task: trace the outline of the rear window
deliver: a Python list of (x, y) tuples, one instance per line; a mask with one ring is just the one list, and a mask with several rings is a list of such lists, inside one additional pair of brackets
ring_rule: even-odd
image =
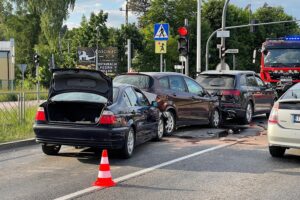
[(199, 83), (205, 88), (210, 89), (218, 88), (227, 89), (234, 89), (235, 76), (225, 75), (199, 75), (196, 80)]
[(107, 99), (105, 97), (95, 94), (83, 92), (68, 92), (70, 93), (65, 93), (59, 94), (51, 98), (51, 101), (62, 101), (66, 102), (77, 101), (91, 102), (102, 103), (106, 103), (107, 101)]
[(120, 75), (122, 76), (117, 76), (114, 80), (114, 82), (119, 83), (128, 84), (138, 87), (136, 88), (145, 89), (149, 89), (151, 84), (150, 82), (151, 80), (149, 76), (141, 75)]
[(113, 102), (116, 102), (119, 92), (119, 89), (114, 87), (113, 90)]
[(300, 99), (300, 89), (297, 89), (293, 90), (289, 90), (280, 98), (283, 99)]

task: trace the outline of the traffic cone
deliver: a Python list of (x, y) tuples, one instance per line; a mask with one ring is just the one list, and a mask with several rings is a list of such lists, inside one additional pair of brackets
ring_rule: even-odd
[(111, 173), (110, 170), (110, 166), (109, 164), (107, 150), (103, 150), (102, 155), (101, 162), (99, 166), (99, 171), (97, 180), (93, 183), (93, 186), (106, 187), (112, 187), (116, 185), (116, 184), (112, 179)]

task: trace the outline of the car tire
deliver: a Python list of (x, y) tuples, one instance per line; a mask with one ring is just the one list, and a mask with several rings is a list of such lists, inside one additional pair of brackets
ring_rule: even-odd
[(160, 141), (162, 138), (164, 134), (165, 126), (164, 120), (161, 116), (158, 123), (158, 130), (156, 131), (156, 135), (154, 139), (156, 141)]
[(133, 154), (133, 153), (135, 146), (135, 132), (133, 128), (134, 127), (131, 127), (126, 134), (125, 138), (124, 147), (121, 149), (122, 157), (126, 159), (130, 158)]
[(166, 120), (165, 118), (165, 122), (164, 135), (167, 136), (171, 136), (175, 130), (176, 128), (176, 120), (174, 115), (171, 111), (167, 111), (164, 113)]
[(285, 153), (286, 149), (287, 148), (276, 146), (269, 146), (269, 151), (272, 157), (283, 157)]
[(219, 128), (222, 122), (222, 117), (220, 112), (216, 109), (214, 109), (211, 114), (209, 122), (209, 126), (212, 128)]
[(241, 123), (244, 124), (250, 124), (252, 121), (254, 111), (253, 113), (253, 107), (251, 102), (248, 102), (246, 108), (246, 110), (244, 114), (244, 117), (241, 118)]
[(42, 144), (42, 150), (44, 154), (49, 155), (57, 155), (60, 150), (61, 146), (62, 145), (56, 145)]

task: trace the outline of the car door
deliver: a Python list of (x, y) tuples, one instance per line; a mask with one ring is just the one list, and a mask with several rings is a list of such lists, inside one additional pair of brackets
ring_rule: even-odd
[(136, 144), (139, 144), (145, 141), (146, 134), (145, 123), (144, 123), (146, 119), (145, 115), (142, 110), (138, 103), (138, 98), (135, 92), (132, 87), (127, 87), (125, 90), (125, 92), (130, 102), (131, 107), (129, 107), (129, 113), (134, 122), (136, 130)]
[(263, 101), (262, 97), (263, 95), (261, 91), (261, 90), (258, 85), (255, 77), (254, 74), (249, 74), (246, 76), (247, 82), (247, 84), (249, 95), (252, 97), (254, 105), (254, 112), (257, 113), (262, 112), (263, 110)]
[(264, 112), (267, 112), (271, 110), (273, 103), (274, 99), (273, 97), (274, 93), (272, 89), (267, 87), (265, 83), (256, 75), (255, 77), (262, 94), (261, 97), (262, 107)]
[(143, 131), (145, 134), (144, 140), (147, 140), (152, 139), (154, 134), (156, 134), (158, 126), (158, 120), (159, 112), (157, 108), (152, 107), (147, 98), (141, 91), (135, 88), (133, 88), (138, 98), (138, 104), (140, 108), (138, 109), (140, 109), (143, 116), (144, 121), (142, 122), (143, 124), (144, 131)]
[(192, 100), (189, 95), (187, 90), (186, 85), (182, 76), (170, 75), (172, 76), (169, 76), (170, 85), (170, 89), (167, 96), (169, 101), (173, 101), (177, 111), (177, 124), (186, 125), (191, 124), (190, 118), (192, 110), (190, 108), (191, 103), (192, 105)]
[(193, 80), (189, 78), (185, 77), (184, 79), (186, 83), (189, 93), (191, 100), (192, 98), (192, 103), (190, 104), (191, 116), (192, 120), (197, 124), (203, 123), (207, 123), (209, 121), (209, 117), (210, 99), (205, 93), (204, 89), (196, 82)]

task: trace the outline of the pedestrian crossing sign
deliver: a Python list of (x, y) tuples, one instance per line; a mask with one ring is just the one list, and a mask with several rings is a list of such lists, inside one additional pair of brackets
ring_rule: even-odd
[(169, 36), (169, 24), (165, 23), (161, 24), (162, 23), (158, 23), (154, 25), (154, 40), (168, 40)]
[(158, 54), (166, 54), (167, 52), (167, 42), (166, 40), (164, 41), (155, 41), (155, 53)]

